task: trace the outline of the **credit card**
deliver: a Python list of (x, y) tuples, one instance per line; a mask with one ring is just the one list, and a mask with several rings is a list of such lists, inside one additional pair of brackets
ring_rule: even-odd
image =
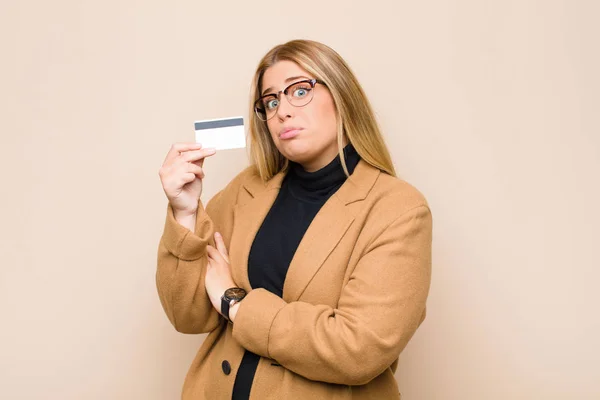
[(196, 143), (201, 143), (203, 148), (214, 148), (218, 150), (241, 148), (246, 147), (246, 142), (243, 117), (230, 117), (232, 118), (215, 119), (209, 120), (195, 121), (195, 137)]

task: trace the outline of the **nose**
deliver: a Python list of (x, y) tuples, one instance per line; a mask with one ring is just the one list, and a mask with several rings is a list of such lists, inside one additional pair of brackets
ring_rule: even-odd
[(282, 93), (281, 92), (279, 101), (279, 105), (276, 112), (279, 119), (282, 120), (289, 116), (290, 118), (293, 114), (293, 110), (295, 107), (291, 105), (286, 95)]

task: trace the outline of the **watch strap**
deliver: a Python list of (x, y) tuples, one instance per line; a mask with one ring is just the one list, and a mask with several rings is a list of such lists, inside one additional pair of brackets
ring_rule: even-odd
[(221, 298), (221, 313), (229, 322), (230, 320), (229, 315), (229, 311), (231, 306), (230, 303), (227, 298), (223, 295)]

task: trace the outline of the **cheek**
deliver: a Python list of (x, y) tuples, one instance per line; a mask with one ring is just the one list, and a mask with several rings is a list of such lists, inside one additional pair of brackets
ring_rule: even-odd
[(267, 122), (269, 133), (273, 141), (273, 142), (277, 143), (277, 133), (280, 128), (278, 124), (272, 121)]
[(318, 123), (320, 131), (328, 136), (332, 135), (335, 136), (336, 134), (336, 110), (332, 99), (324, 99), (314, 110), (313, 119)]

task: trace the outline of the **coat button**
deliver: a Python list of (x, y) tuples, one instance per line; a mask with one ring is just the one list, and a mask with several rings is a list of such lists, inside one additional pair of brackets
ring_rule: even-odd
[(225, 375), (229, 375), (231, 372), (231, 367), (230, 363), (226, 360), (225, 359), (222, 363), (222, 369)]

